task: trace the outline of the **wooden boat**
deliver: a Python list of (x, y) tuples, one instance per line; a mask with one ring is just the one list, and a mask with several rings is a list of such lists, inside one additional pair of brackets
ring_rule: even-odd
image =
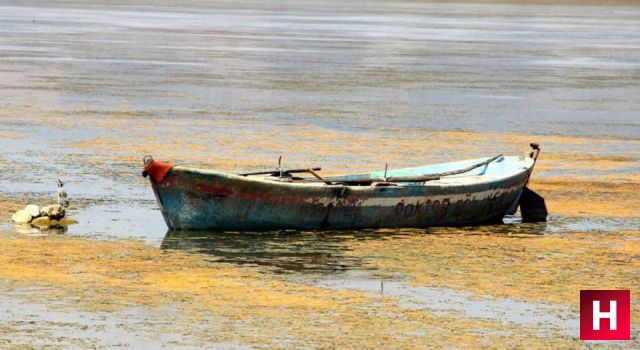
[[(536, 144), (532, 144), (533, 150), (528, 157), (498, 156), (418, 167), (349, 175), (323, 177), (318, 174), (319, 169), (280, 169), (253, 173), (233, 174), (173, 165), (154, 160), (149, 156), (144, 158), (145, 168), (143, 175), (148, 176), (167, 225), (170, 229), (215, 230), (319, 229), (341, 229), (452, 226), (501, 222), (503, 217), (516, 211), (523, 190), (527, 184), (540, 150)], [(303, 173), (313, 175), (304, 178)]]

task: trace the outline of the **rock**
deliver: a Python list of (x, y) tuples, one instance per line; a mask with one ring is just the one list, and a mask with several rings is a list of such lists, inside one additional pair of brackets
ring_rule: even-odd
[(42, 216), (32, 220), (31, 225), (35, 226), (42, 229), (57, 228), (64, 228), (70, 225), (78, 223), (75, 220), (67, 218), (62, 218), (59, 220), (51, 219), (47, 216)]
[(37, 205), (29, 204), (31, 205), (27, 205), (23, 210), (33, 217), (38, 217), (40, 214), (40, 209)]
[(28, 223), (32, 220), (32, 216), (28, 212), (23, 209), (24, 210), (20, 210), (13, 214), (12, 218), (15, 223)]
[(45, 216), (49, 218), (50, 219), (60, 219), (65, 217), (65, 210), (61, 205), (55, 204), (56, 205), (51, 205), (41, 208), (40, 213), (41, 216)]
[(40, 217), (35, 218), (31, 221), (31, 225), (35, 226), (39, 228), (46, 228), (51, 226), (53, 220), (52, 220), (47, 216), (42, 216)]

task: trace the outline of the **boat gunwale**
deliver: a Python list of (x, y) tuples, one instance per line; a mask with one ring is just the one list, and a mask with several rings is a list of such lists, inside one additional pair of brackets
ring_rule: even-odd
[[(294, 188), (341, 188), (346, 187), (353, 189), (390, 188), (417, 187), (451, 187), (475, 185), (486, 185), (498, 182), (504, 182), (525, 172), (531, 171), (535, 164), (535, 162), (532, 158), (519, 156), (504, 156), (502, 161), (507, 158), (515, 159), (515, 162), (523, 164), (523, 167), (512, 167), (513, 171), (493, 175), (458, 175), (448, 176), (435, 180), (416, 182), (389, 182), (399, 184), (398, 186), (391, 186), (377, 187), (369, 185), (353, 185), (337, 183), (335, 184), (328, 184), (321, 182), (289, 182), (268, 180), (264, 177), (238, 175), (233, 173), (205, 169), (186, 166), (174, 166), (169, 175), (175, 170), (182, 172), (192, 173), (202, 175), (211, 176), (248, 183), (253, 183), (277, 187)], [(430, 164), (424, 166), (450, 164), (462, 162), (489, 159), (489, 157), (483, 158), (470, 159), (454, 162)], [(333, 177), (371, 174), (376, 172), (364, 173), (340, 175), (334, 175), (327, 177), (328, 182)], [(388, 171), (401, 171), (421, 168), (425, 166), (413, 167), (393, 169)], [(470, 179), (473, 178), (473, 181), (458, 181), (461, 179)], [(459, 180), (451, 182), (452, 179)]]

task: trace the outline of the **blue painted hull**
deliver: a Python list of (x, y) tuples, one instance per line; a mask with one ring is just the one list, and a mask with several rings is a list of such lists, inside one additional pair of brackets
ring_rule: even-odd
[[(342, 229), (452, 226), (499, 222), (504, 216), (515, 212), (520, 195), (529, 178), (534, 162), (528, 158), (504, 157), (495, 162), (462, 175), (446, 177), (439, 180), (416, 183), (400, 183), (396, 186), (362, 186), (328, 185), (321, 183), (289, 183), (175, 166), (160, 181), (150, 180), (169, 229), (216, 230), (318, 229)], [(458, 168), (481, 160), (467, 161), (407, 169), (391, 170), (388, 176), (435, 173)], [(379, 173), (372, 173), (365, 176), (377, 177)]]

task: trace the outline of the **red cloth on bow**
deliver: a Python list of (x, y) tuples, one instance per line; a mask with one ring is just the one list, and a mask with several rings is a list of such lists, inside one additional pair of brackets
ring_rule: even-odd
[(149, 175), (153, 180), (157, 182), (161, 182), (165, 177), (170, 170), (174, 167), (174, 163), (167, 163), (153, 160), (150, 164), (146, 166), (144, 170), (143, 175)]

